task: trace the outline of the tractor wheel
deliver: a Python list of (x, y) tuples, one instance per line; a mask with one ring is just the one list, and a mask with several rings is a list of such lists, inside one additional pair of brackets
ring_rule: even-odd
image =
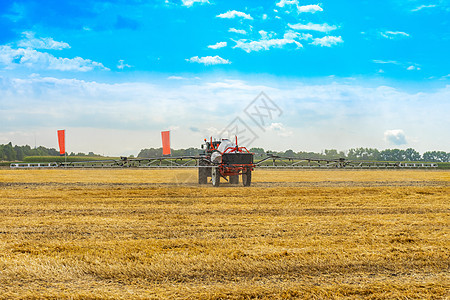
[(214, 187), (218, 187), (220, 184), (220, 175), (219, 168), (217, 167), (212, 167), (212, 183)]
[(250, 186), (251, 184), (251, 177), (252, 173), (251, 170), (247, 170), (246, 172), (242, 174), (242, 181), (244, 186)]
[(207, 184), (208, 180), (208, 171), (210, 171), (210, 168), (205, 167), (206, 165), (204, 162), (200, 161), (198, 171), (198, 183), (201, 184)]
[(232, 184), (239, 184), (239, 175), (231, 175), (233, 176), (229, 176), (229, 183)]

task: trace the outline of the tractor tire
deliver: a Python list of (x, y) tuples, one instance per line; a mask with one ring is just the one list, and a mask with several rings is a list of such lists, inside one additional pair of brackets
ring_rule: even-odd
[(201, 161), (199, 162), (198, 175), (198, 183), (201, 184), (207, 184), (208, 182), (208, 170), (210, 173), (210, 168), (204, 167), (207, 165), (203, 162)]
[(217, 167), (212, 167), (212, 183), (214, 187), (219, 187), (220, 183), (220, 179), (221, 175), (220, 176), (219, 168)]
[(242, 178), (243, 186), (250, 186), (251, 184), (251, 180), (252, 174), (251, 170), (248, 170), (244, 173), (242, 173)]
[(239, 175), (231, 175), (233, 176), (229, 176), (229, 183), (232, 184), (239, 184)]

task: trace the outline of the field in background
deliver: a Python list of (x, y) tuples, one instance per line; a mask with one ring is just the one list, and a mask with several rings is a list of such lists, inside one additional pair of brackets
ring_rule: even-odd
[(292, 171), (256, 171), (253, 176), (254, 186), (247, 188), (223, 183), (220, 188), (197, 186), (196, 170), (0, 170), (0, 299), (47, 297), (79, 299), (92, 298), (126, 299), (131, 298), (195, 298), (212, 299), (235, 298), (309, 298), (444, 299), (449, 297), (450, 243), (449, 239), (450, 201), (450, 172), (417, 170), (365, 171), (310, 170)]

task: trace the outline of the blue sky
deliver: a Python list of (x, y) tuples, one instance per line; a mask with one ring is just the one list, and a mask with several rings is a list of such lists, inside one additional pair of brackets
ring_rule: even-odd
[[(238, 117), (256, 137), (252, 145), (274, 150), (317, 151), (333, 148), (344, 150), (354, 147), (401, 148), (413, 147), (420, 151), (433, 150), (450, 151), (449, 132), (450, 60), (447, 53), (450, 48), (450, 0), (333, 1), (314, 2), (299, 0), (245, 1), (183, 0), (125, 1), (24, 1), (2, 0), (0, 7), (0, 143), (11, 141), (16, 144), (40, 144), (56, 148), (56, 130), (66, 128), (69, 151), (91, 151), (112, 155), (136, 154), (142, 148), (160, 146), (159, 131), (171, 129), (173, 147), (197, 147), (202, 139), (210, 135), (219, 136), (228, 124)], [(263, 125), (255, 123), (244, 110), (263, 91), (283, 112), (266, 120)]]

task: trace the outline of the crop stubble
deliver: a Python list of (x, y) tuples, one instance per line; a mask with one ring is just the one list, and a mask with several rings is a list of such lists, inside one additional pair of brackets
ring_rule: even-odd
[(195, 170), (0, 170), (0, 298), (27, 298), (42, 297), (71, 298), (203, 298), (207, 299), (238, 298), (425, 298), (443, 299), (449, 296), (449, 211), (450, 171), (255, 171), (254, 186), (247, 188), (225, 184), (220, 188), (196, 185)]

